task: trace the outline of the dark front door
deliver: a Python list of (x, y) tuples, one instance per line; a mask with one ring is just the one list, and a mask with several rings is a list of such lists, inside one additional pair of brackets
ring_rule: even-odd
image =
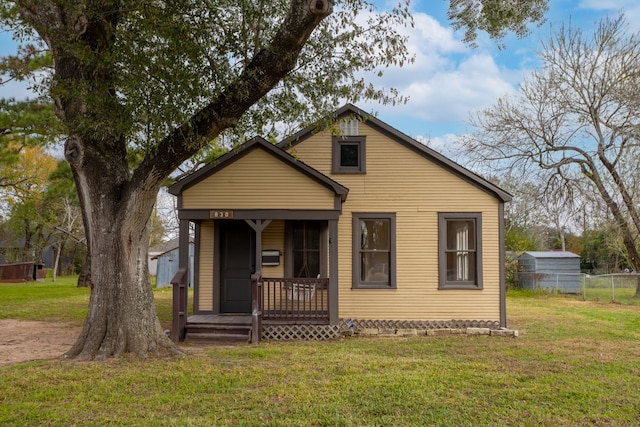
[(253, 229), (243, 221), (222, 222), (220, 226), (221, 270), (221, 313), (251, 313), (251, 276), (255, 271), (255, 235)]

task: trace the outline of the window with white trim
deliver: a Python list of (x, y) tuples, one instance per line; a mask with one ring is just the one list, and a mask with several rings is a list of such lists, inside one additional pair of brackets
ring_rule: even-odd
[(481, 213), (439, 213), (439, 289), (482, 289), (482, 255), (481, 232)]

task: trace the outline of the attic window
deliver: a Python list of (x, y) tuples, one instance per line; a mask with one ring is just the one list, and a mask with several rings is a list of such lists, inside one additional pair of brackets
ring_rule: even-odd
[(359, 154), (360, 148), (359, 144), (355, 143), (343, 143), (339, 144), (340, 150), (340, 167), (357, 167), (359, 164)]
[(357, 136), (359, 133), (358, 125), (359, 121), (355, 118), (351, 118), (340, 121), (340, 134), (343, 136)]
[(364, 136), (352, 136), (350, 137), (333, 137), (332, 146), (332, 173), (337, 174), (362, 174), (366, 173), (366, 140)]

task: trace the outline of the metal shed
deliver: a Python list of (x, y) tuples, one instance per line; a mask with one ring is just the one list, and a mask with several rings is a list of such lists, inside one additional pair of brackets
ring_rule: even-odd
[[(164, 252), (152, 258), (153, 259), (157, 260), (156, 273), (156, 288), (170, 287), (171, 286), (170, 282), (178, 270), (179, 248), (175, 247)], [(194, 243), (190, 241), (189, 248), (189, 284), (192, 285), (194, 281)]]
[(570, 252), (551, 252), (526, 252), (518, 257), (518, 264), (519, 268), (518, 275), (519, 280), (526, 289), (542, 289), (555, 290), (565, 293), (581, 293), (580, 272), (580, 256)]

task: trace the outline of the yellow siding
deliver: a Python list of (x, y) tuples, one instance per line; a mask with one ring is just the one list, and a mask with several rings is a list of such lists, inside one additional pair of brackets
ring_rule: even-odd
[(298, 209), (334, 209), (334, 192), (261, 149), (255, 149), (242, 158), (195, 185), (183, 191), (183, 208), (188, 209), (266, 209), (275, 208)]
[[(284, 221), (272, 221), (263, 232), (262, 238), (263, 240), (263, 249), (278, 250), (284, 255)], [(273, 278), (284, 277), (284, 256), (281, 254), (280, 261), (280, 266), (263, 266), (262, 271), (263, 276)]]
[[(349, 188), (349, 194), (343, 208), (339, 223), (339, 316), (345, 318), (357, 318), (403, 320), (411, 319), (422, 320), (470, 319), (499, 320), (499, 203), (497, 199), (421, 156), (412, 150), (389, 139), (361, 122), (360, 135), (366, 135), (366, 175), (331, 174), (331, 135), (318, 133), (293, 148), (301, 160)], [(482, 212), (483, 270), (484, 290), (438, 290), (438, 212)], [(351, 285), (352, 257), (352, 212), (396, 212), (397, 290), (354, 290)]]
[(201, 223), (200, 233), (199, 264), (198, 300), (194, 302), (196, 309), (202, 311), (208, 311), (213, 310), (213, 268), (214, 246), (214, 234), (213, 221)]

